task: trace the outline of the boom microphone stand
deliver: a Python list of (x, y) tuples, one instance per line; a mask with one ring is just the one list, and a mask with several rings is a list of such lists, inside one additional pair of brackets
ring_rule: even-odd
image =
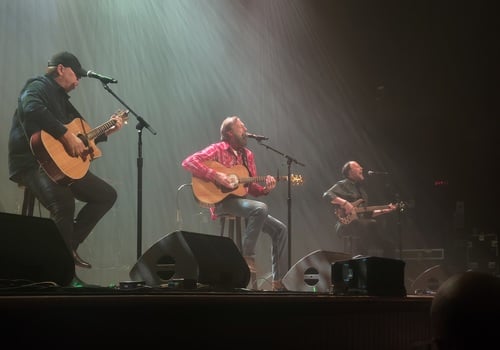
[(287, 191), (288, 189), (287, 208), (288, 210), (287, 215), (288, 237), (288, 271), (291, 267), (291, 245), (292, 231), (291, 210), (292, 205), (291, 186), (291, 163), (295, 163), (302, 166), (306, 165), (298, 161), (292, 157), (283, 153), (272, 147), (266, 144), (262, 143), (262, 140), (257, 139), (257, 142), (263, 146), (279, 154), (287, 159), (288, 180)]
[(137, 165), (138, 171), (137, 194), (138, 199), (137, 200), (137, 259), (142, 255), (142, 171), (143, 167), (142, 146), (142, 129), (145, 127), (154, 135), (158, 134), (143, 118), (136, 113), (121, 99), (112, 91), (106, 83), (102, 82), (104, 89), (113, 95), (121, 104), (127, 108), (127, 110), (135, 116), (138, 122), (136, 127), (138, 134), (138, 152)]

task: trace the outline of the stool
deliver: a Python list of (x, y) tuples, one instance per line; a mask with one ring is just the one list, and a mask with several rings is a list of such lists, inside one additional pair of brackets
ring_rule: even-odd
[[(225, 225), (226, 223), (226, 218), (228, 221), (228, 236), (236, 245), (241, 254), (242, 250), (242, 222), (241, 217), (237, 216), (227, 215), (221, 215), (220, 218), (221, 228), (220, 235), (224, 236)], [(256, 273), (251, 271), (250, 279), (249, 288), (255, 289), (256, 285)], [(247, 221), (245, 218), (245, 226)]]
[[(228, 215), (225, 215), (220, 217), (221, 228), (220, 235), (224, 237), (224, 234), (226, 219), (228, 219), (228, 237), (235, 242), (237, 247), (240, 252), (242, 251), (242, 233), (241, 235), (242, 230), (241, 217)], [(235, 238), (235, 233), (237, 234)], [(236, 227), (236, 233), (235, 231)]]
[(24, 197), (22, 207), (21, 215), (28, 216), (33, 216), (35, 197), (31, 190), (27, 187), (24, 187)]

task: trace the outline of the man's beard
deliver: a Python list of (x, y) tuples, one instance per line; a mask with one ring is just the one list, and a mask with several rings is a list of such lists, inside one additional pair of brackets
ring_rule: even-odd
[(235, 136), (235, 142), (238, 147), (241, 148), (245, 147), (247, 144), (247, 139), (246, 135), (240, 135), (242, 136), (236, 135)]

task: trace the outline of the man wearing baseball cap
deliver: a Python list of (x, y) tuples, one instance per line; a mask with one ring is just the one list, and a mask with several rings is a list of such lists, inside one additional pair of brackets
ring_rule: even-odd
[[(54, 54), (49, 60), (45, 74), (29, 79), (20, 92), (17, 109), (14, 114), (9, 136), (9, 147), (8, 162), (10, 179), (30, 190), (38, 200), (49, 212), (73, 257), (75, 266), (82, 268), (91, 268), (91, 264), (81, 258), (77, 252), (77, 248), (87, 237), (98, 222), (114, 204), (117, 194), (114, 188), (106, 182), (89, 171), (81, 178), (65, 183), (57, 182), (45, 172), (30, 148), (30, 140), (33, 135), (43, 130), (63, 145), (68, 157), (87, 157), (89, 152), (87, 145), (67, 127), (76, 118), (84, 119), (71, 102), (68, 93), (78, 87), (80, 78), (87, 75), (77, 57), (71, 53), (65, 51)], [(122, 127), (123, 119), (112, 115), (114, 126), (95, 139), (95, 143), (106, 141), (108, 136)], [(85, 203), (79, 212), (75, 213), (75, 199)]]
[(60, 52), (51, 57), (51, 58), (48, 62), (48, 67), (56, 67), (60, 64), (67, 67), (71, 68), (76, 75), (79, 80), (82, 77), (87, 75), (87, 71), (83, 69), (77, 57), (69, 52)]

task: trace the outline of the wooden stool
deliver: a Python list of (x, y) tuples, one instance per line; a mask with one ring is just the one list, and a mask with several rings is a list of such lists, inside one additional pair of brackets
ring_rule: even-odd
[[(227, 234), (230, 239), (235, 243), (241, 254), (242, 250), (242, 222), (241, 217), (237, 216), (227, 215), (221, 215), (220, 218), (221, 228), (220, 235), (224, 237), (226, 220), (227, 218), (228, 222), (228, 230)], [(256, 272), (251, 273), (250, 278), (250, 282), (248, 287), (251, 289), (256, 289)], [(246, 225), (246, 219), (245, 222)]]
[(28, 216), (33, 216), (34, 205), (35, 201), (35, 197), (31, 190), (27, 187), (24, 187), (24, 197), (22, 207), (21, 215)]
[[(233, 240), (237, 247), (240, 252), (242, 251), (242, 228), (241, 217), (226, 215), (220, 217), (221, 228), (220, 235), (224, 237), (224, 234), (226, 219), (228, 220), (228, 237)], [(236, 228), (236, 232), (235, 231)], [(236, 237), (235, 234), (236, 233)]]

